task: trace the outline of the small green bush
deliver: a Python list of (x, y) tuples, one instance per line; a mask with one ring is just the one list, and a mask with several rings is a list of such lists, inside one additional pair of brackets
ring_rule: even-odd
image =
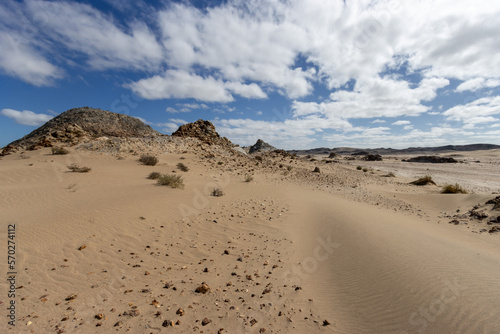
[(358, 170), (362, 170), (362, 166), (357, 166), (356, 169)]
[(245, 178), (245, 182), (248, 182), (246, 183), (253, 181), (254, 177), (253, 179), (253, 176), (249, 175), (246, 175)]
[(468, 192), (458, 184), (452, 185), (453, 184), (448, 184), (443, 187), (441, 193), (446, 194), (455, 194), (459, 193), (463, 194), (467, 194)]
[(165, 175), (161, 175), (157, 180), (158, 185), (169, 186), (172, 188), (180, 188), (180, 189), (184, 188), (184, 181), (182, 177), (183, 176), (177, 175), (163, 174)]
[(437, 184), (433, 181), (431, 176), (427, 175), (425, 176), (420, 178), (414, 181), (410, 182), (410, 184), (421, 186), (429, 184), (433, 184), (435, 185)]
[(69, 151), (64, 148), (60, 147), (52, 147), (52, 149), (51, 150), (53, 155), (65, 155), (69, 153)]
[(368, 171), (368, 167), (367, 169), (366, 167), (362, 169), (364, 171), (362, 172), (367, 172)]
[(262, 161), (263, 160), (262, 156), (257, 156), (256, 155), (255, 160), (259, 161)]
[(225, 164), (224, 163), (223, 161), (220, 161), (216, 164), (221, 165)]
[(149, 179), (156, 180), (162, 175), (158, 172), (151, 172), (148, 176), (147, 178)]
[(319, 167), (315, 167), (315, 170), (314, 168), (313, 172), (318, 173), (320, 173), (320, 168)]
[(211, 194), (211, 195), (217, 197), (223, 196), (224, 194), (222, 190), (218, 188), (214, 188)]
[(158, 162), (158, 158), (154, 156), (150, 155), (142, 155), (139, 160), (142, 164), (149, 166), (155, 166)]
[(178, 163), (177, 166), (177, 168), (184, 172), (190, 171), (189, 170), (189, 169), (186, 165), (182, 163)]
[(72, 171), (70, 172), (86, 173), (91, 171), (91, 168), (89, 167), (80, 167), (80, 166), (76, 164), (73, 164), (66, 167)]

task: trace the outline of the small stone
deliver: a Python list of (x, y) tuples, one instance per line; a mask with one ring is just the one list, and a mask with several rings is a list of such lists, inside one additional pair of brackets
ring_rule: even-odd
[(254, 326), (258, 321), (256, 319), (252, 319), (250, 322), (251, 326)]
[(324, 320), (322, 325), (325, 326), (331, 325), (330, 324), (330, 322), (328, 320)]
[(174, 325), (172, 321), (170, 320), (165, 320), (162, 324), (163, 327), (173, 327)]
[(115, 323), (113, 327), (117, 327), (122, 325), (122, 321), (119, 321)]
[(185, 312), (184, 311), (182, 308), (179, 308), (176, 312), (177, 315), (183, 316)]
[(205, 326), (209, 324), (210, 322), (211, 324), (211, 320), (207, 318), (204, 318), (202, 321), (202, 325)]
[(97, 314), (93, 317), (96, 319), (101, 320), (104, 318), (104, 315), (102, 314)]
[(228, 250), (224, 250), (224, 254), (227, 255), (229, 255), (229, 251)]
[(81, 251), (82, 250), (86, 248), (87, 247), (84, 243), (84, 245), (82, 245), (77, 249)]
[(210, 291), (211, 288), (207, 285), (207, 284), (203, 283), (198, 287), (196, 288), (195, 292), (205, 294)]
[(76, 294), (72, 294), (65, 298), (66, 301), (70, 301), (75, 299), (77, 298), (77, 294), (75, 293)]

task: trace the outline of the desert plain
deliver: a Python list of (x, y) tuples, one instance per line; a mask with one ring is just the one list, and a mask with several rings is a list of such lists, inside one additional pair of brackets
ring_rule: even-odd
[[(500, 195), (500, 150), (452, 152), (461, 164), (404, 163), (401, 156), (383, 157), (383, 161), (350, 160), (340, 156), (293, 156), (281, 151), (249, 154), (204, 143), (195, 138), (168, 138), (161, 140), (100, 138), (89, 143), (67, 147), (67, 155), (53, 155), (50, 148), (15, 152), (0, 159), (0, 191), (1, 223), (0, 238), (7, 254), (8, 226), (15, 225), (15, 288), (16, 326), (8, 325), (9, 285), (4, 279), (0, 299), (2, 310), (1, 332), (18, 333), (428, 333), (498, 333), (500, 329), (500, 233), (494, 231), (500, 211), (486, 202)], [(156, 180), (147, 179), (152, 172), (181, 176), (185, 187), (177, 188), (158, 185)], [(463, 185), (468, 194), (441, 194), (443, 184)], [(409, 182), (429, 174), (437, 185), (415, 186)], [(158, 164), (149, 167), (138, 161), (143, 154), (158, 157)], [(67, 168), (73, 164), (92, 168), (88, 173), (76, 173)], [(7, 255), (1, 261), (2, 278), (7, 277)], [(479, 219), (472, 214), (479, 211), (488, 217)], [(221, 196), (211, 196), (216, 188)], [(181, 162), (188, 171), (177, 168)]]

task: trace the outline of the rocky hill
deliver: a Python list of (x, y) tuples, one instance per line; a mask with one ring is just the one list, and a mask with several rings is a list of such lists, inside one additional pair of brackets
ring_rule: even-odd
[(30, 150), (34, 150), (43, 147), (50, 147), (59, 144), (69, 145), (70, 146), (104, 136), (109, 137), (151, 137), (162, 136), (162, 134), (145, 124), (137, 118), (104, 110), (85, 107), (81, 107), (68, 110), (55, 117), (43, 125), (24, 137), (11, 143), (4, 148), (1, 154), (4, 155), (13, 150), (25, 149)]
[(209, 121), (200, 119), (195, 122), (186, 124), (180, 126), (178, 130), (171, 134), (175, 137), (189, 137), (196, 138), (205, 143), (211, 145), (217, 145), (228, 146), (233, 147), (234, 145), (226, 137), (222, 137), (217, 133), (214, 125)]
[(250, 147), (249, 152), (250, 154), (260, 152), (267, 152), (276, 150), (276, 148), (269, 144), (265, 142), (262, 139), (258, 139), (256, 143), (252, 146)]

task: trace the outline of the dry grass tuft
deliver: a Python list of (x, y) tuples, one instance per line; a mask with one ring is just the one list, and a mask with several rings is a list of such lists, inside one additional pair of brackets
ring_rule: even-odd
[(182, 163), (178, 163), (177, 166), (177, 168), (184, 172), (190, 171), (189, 170), (189, 169), (186, 165)]
[(157, 180), (161, 175), (159, 172), (152, 172), (148, 175), (147, 179)]
[(449, 184), (447, 185), (445, 185), (442, 190), (441, 193), (446, 194), (455, 194), (459, 193), (463, 194), (467, 194), (468, 192), (458, 184), (453, 185)]
[(183, 189), (184, 187), (184, 181), (181, 175), (175, 175), (163, 174), (165, 175), (161, 175), (157, 180), (158, 185), (169, 186), (172, 188), (178, 188)]
[(142, 155), (139, 160), (142, 164), (149, 166), (155, 166), (158, 162), (158, 158), (154, 156), (150, 155)]
[(70, 172), (86, 173), (91, 171), (91, 168), (89, 167), (80, 167), (80, 166), (76, 164), (73, 164), (66, 167), (72, 171)]
[(52, 147), (52, 149), (51, 150), (53, 155), (64, 155), (69, 154), (69, 151), (67, 149), (60, 147)]
[(420, 178), (414, 181), (410, 182), (410, 184), (421, 186), (429, 184), (433, 184), (435, 185), (437, 184), (433, 181), (431, 176), (427, 175), (425, 176)]
[(217, 188), (215, 188), (214, 190), (213, 188), (213, 192), (212, 190), (211, 196), (220, 197), (224, 195), (223, 191), (221, 189)]

